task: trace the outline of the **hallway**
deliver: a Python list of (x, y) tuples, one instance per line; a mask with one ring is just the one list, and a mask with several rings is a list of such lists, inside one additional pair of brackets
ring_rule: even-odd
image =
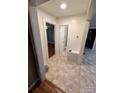
[(85, 50), (85, 54), (83, 58), (82, 57), (81, 70), (81, 81), (80, 82), (81, 84), (80, 89), (81, 87), (80, 91), (82, 91), (79, 93), (96, 93), (96, 50), (85, 49), (84, 52)]
[(48, 80), (49, 80), (58, 87), (67, 93), (95, 93), (96, 91), (96, 58), (95, 60), (96, 56), (96, 52), (88, 49), (85, 49), (85, 54), (83, 60), (82, 58), (82, 62), (81, 65), (79, 65), (75, 63), (67, 61), (67, 59), (66, 54), (60, 55), (56, 55), (52, 56), (49, 60), (49, 70), (46, 76)]
[(67, 59), (66, 54), (62, 55), (56, 55), (52, 56), (49, 60), (49, 70), (46, 76), (46, 78), (58, 87), (67, 93), (79, 93), (80, 87), (80, 80), (79, 82), (80, 78), (79, 80), (80, 76), (79, 78), (80, 74), (80, 65), (78, 65), (75, 63), (74, 63), (67, 61)]
[[(80, 60), (81, 58), (80, 52), (81, 53), (85, 43), (88, 31), (90, 25), (90, 21), (94, 15), (95, 13), (95, 1), (87, 0), (65, 0), (65, 2), (63, 2), (56, 0), (50, 0), (46, 3), (40, 4), (41, 5), (35, 7), (31, 6), (29, 8), (29, 13), (31, 17), (33, 30), (34, 29), (36, 29), (37, 33), (40, 33), (40, 35), (35, 36), (36, 41), (38, 36), (40, 37), (38, 45), (42, 45), (38, 48), (38, 52), (39, 54), (41, 50), (41, 55), (37, 55), (39, 56), (40, 61), (38, 61), (40, 64), (41, 60), (44, 64), (43, 65), (48, 66), (48, 72), (44, 74), (42, 69), (40, 70), (41, 74), (41, 76), (43, 76), (49, 81), (67, 93), (79, 93), (83, 90), (85, 92), (90, 93), (88, 92), (91, 88), (91, 90), (95, 91), (95, 67), (94, 62), (89, 62), (89, 57), (85, 57), (84, 55), (84, 60), (86, 59), (87, 61), (83, 61), (83, 63), (79, 62), (75, 62)], [(62, 52), (67, 48), (68, 54), (68, 59), (73, 60), (73, 62), (68, 61), (67, 58), (67, 54)], [(48, 23), (54, 26), (47, 25), (47, 23)], [(37, 23), (37, 27), (35, 28), (36, 24), (34, 23)], [(35, 33), (35, 30), (32, 31)], [(61, 6), (65, 6), (64, 8)], [(40, 58), (42, 56), (44, 58)], [(51, 30), (51, 33), (47, 33), (50, 32)], [(87, 53), (86, 53), (86, 54), (90, 55)], [(66, 38), (67, 40), (64, 39)], [(47, 45), (48, 42), (48, 47)]]

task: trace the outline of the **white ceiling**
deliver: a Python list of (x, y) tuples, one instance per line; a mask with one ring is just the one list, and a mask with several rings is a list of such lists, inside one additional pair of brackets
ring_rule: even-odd
[(37, 6), (43, 3), (49, 1), (47, 0), (28, 0), (28, 4), (31, 6)]
[[(52, 15), (56, 17), (61, 17), (73, 15), (82, 14), (86, 14), (86, 13), (88, 9), (89, 4), (91, 0), (51, 0), (39, 6), (41, 8)], [(60, 6), (62, 3), (66, 3), (67, 4), (67, 8), (64, 10), (61, 9)]]

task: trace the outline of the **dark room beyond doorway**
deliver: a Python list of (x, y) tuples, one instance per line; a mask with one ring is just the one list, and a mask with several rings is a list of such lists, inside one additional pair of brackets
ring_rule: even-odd
[(55, 43), (54, 30), (54, 25), (50, 24), (51, 23), (46, 23), (47, 29), (47, 36), (48, 48), (48, 52), (49, 58), (55, 54)]

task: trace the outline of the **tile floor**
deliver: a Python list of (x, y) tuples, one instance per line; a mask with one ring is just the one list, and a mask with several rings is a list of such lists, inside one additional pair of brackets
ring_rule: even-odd
[(96, 51), (95, 50), (85, 49), (84, 52), (85, 50), (85, 54), (83, 58), (82, 57), (81, 69), (81, 73), (80, 76), (81, 74), (80, 87), (80, 93), (96, 93)]
[(46, 78), (62, 89), (64, 91), (67, 93), (95, 93), (96, 89), (96, 68), (95, 55), (95, 51), (91, 51), (87, 49), (86, 48), (84, 58), (82, 58), (82, 62), (81, 65), (75, 64), (77, 63), (70, 62), (68, 61), (65, 53), (61, 55), (56, 55), (52, 56), (49, 60), (49, 70), (47, 74), (46, 73)]

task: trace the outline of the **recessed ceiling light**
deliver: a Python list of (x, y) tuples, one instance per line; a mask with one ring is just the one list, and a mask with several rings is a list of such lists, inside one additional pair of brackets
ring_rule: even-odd
[(67, 5), (64, 3), (60, 5), (61, 9), (66, 9)]

